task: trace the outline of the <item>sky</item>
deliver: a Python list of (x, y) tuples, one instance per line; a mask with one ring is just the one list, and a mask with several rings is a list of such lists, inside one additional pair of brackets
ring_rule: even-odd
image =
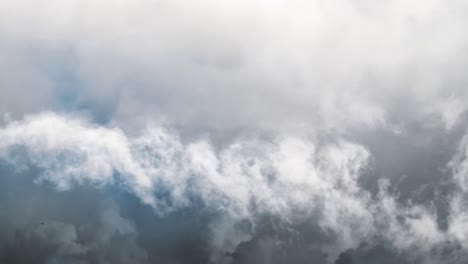
[(370, 0), (133, 0), (0, 0), (0, 264), (145, 264), (162, 263), (241, 264), (310, 263), (339, 264), (406, 263), (464, 263), (468, 255), (468, 77), (465, 72), (468, 67), (468, 0), (383, 0), (378, 3)]

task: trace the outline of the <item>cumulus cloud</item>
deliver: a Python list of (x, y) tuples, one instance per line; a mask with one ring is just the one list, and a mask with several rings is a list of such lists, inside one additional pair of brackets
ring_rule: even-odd
[[(184, 144), (179, 139), (162, 128), (155, 127), (149, 128), (140, 136), (130, 137), (119, 129), (94, 126), (83, 120), (49, 113), (36, 116), (31, 116), (22, 121), (11, 123), (0, 131), (0, 152), (3, 160), (20, 169), (31, 167), (43, 172), (37, 180), (51, 182), (60, 190), (66, 190), (76, 185), (89, 184), (102, 186), (111, 185), (119, 186), (138, 196), (142, 201), (154, 207), (156, 212), (162, 214), (190, 206), (193, 199), (199, 199), (208, 207), (225, 214), (235, 223), (241, 220), (255, 221), (256, 215), (271, 214), (279, 217), (286, 222), (303, 221), (321, 209), (320, 226), (338, 234), (343, 245), (348, 246), (354, 242), (353, 235), (364, 236), (368, 231), (339, 223), (345, 221), (355, 225), (362, 221), (370, 221), (366, 205), (369, 196), (357, 186), (357, 178), (369, 155), (364, 147), (344, 141), (318, 146), (308, 140), (296, 138), (280, 138), (270, 141), (261, 141), (257, 139), (241, 140), (217, 151), (205, 140)], [(224, 247), (224, 243), (233, 243), (227, 238), (220, 237), (215, 239)], [(228, 229), (226, 234), (217, 231), (215, 235), (228, 236)]]
[[(447, 231), (440, 230), (433, 207), (410, 203), (402, 204), (388, 190), (388, 182), (381, 180), (381, 190), (376, 197), (359, 185), (358, 179), (365, 170), (370, 154), (364, 146), (341, 139), (331, 142), (320, 142), (313, 139), (278, 136), (270, 139), (249, 138), (240, 140), (216, 150), (207, 139), (183, 143), (174, 131), (153, 125), (148, 126), (140, 135), (131, 136), (118, 128), (98, 126), (78, 117), (49, 113), (27, 116), (24, 120), (12, 122), (0, 130), (0, 152), (2, 160), (20, 170), (36, 169), (41, 172), (36, 181), (49, 182), (62, 191), (78, 186), (117, 187), (135, 195), (154, 209), (155, 213), (163, 216), (172, 212), (189, 208), (201, 201), (202, 207), (219, 215), (210, 225), (214, 261), (225, 259), (224, 252), (235, 252), (238, 246), (250, 240), (263, 225), (261, 220), (266, 216), (277, 218), (279, 222), (292, 230), (297, 226), (308, 222), (331, 240), (322, 244), (320, 251), (329, 256), (327, 261), (332, 261), (340, 252), (348, 248), (357, 248), (360, 243), (382, 241), (389, 244), (393, 250), (405, 252), (412, 251), (412, 257), (425, 258), (444, 243), (455, 243), (464, 249), (466, 224), (462, 202), (465, 191), (462, 187), (450, 201), (451, 209)], [(457, 162), (458, 174), (463, 173), (464, 160)]]

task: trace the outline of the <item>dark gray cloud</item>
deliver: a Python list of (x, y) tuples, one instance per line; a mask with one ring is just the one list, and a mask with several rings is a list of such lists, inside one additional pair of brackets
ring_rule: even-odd
[(148, 263), (148, 253), (140, 247), (137, 240), (138, 234), (131, 220), (121, 217), (118, 205), (112, 201), (110, 196), (91, 188), (81, 188), (67, 193), (53, 191), (50, 186), (38, 185), (33, 182), (35, 170), (19, 173), (12, 171), (9, 167), (2, 166), (1, 170), (2, 176), (1, 196), (0, 206), (1, 210), (0, 247), (0, 263), (144, 263)]

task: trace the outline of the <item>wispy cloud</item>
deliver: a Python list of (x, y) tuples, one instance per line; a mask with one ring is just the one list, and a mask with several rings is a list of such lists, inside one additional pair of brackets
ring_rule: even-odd
[[(161, 215), (193, 206), (194, 199), (202, 201), (204, 207), (221, 215), (219, 220), (212, 220), (212, 245), (215, 252), (233, 252), (240, 243), (255, 235), (255, 227), (265, 214), (276, 217), (293, 231), (296, 225), (307, 222), (334, 238), (323, 245), (323, 250), (333, 257), (345, 249), (359, 246), (361, 242), (385, 241), (398, 250), (406, 251), (412, 248), (414, 257), (426, 257), (443, 244), (451, 242), (463, 247), (467, 243), (463, 234), (467, 228), (461, 200), (465, 192), (462, 186), (450, 203), (451, 213), (447, 231), (439, 229), (434, 208), (416, 204), (401, 204), (397, 202), (397, 197), (388, 192), (385, 181), (381, 183), (382, 188), (376, 198), (358, 184), (359, 176), (365, 171), (370, 154), (364, 146), (341, 139), (334, 142), (320, 143), (310, 139), (279, 136), (269, 140), (254, 138), (239, 140), (218, 150), (208, 140), (201, 140), (183, 143), (175, 132), (158, 126), (149, 126), (138, 136), (130, 136), (118, 128), (100, 126), (76, 117), (51, 113), (43, 113), (27, 117), (23, 120), (12, 122), (0, 130), (0, 152), (2, 160), (20, 169), (36, 168), (42, 171), (37, 180), (52, 182), (61, 192), (79, 185), (112, 186), (123, 189), (135, 195)], [(254, 229), (237, 231), (235, 226), (243, 221), (249, 222)], [(465, 160), (454, 163), (458, 173), (455, 178), (462, 178)]]

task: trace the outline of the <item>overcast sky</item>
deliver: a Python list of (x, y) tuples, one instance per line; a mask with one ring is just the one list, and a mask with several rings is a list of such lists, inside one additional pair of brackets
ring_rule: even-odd
[(370, 0), (134, 0), (0, 0), (0, 264), (213, 263), (322, 263), (326, 264), (411, 263), (464, 263), (468, 256), (468, 83), (468, 0), (385, 0), (378, 3)]

